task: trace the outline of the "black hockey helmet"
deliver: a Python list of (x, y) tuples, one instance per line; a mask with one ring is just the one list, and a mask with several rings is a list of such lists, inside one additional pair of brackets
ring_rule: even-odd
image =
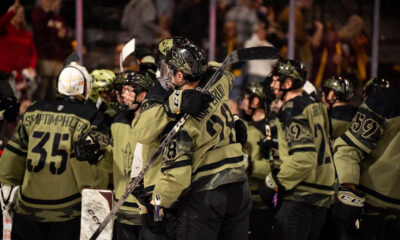
[(155, 53), (156, 61), (158, 64), (160, 60), (165, 58), (170, 50), (173, 48), (171, 47), (177, 46), (188, 43), (190, 43), (190, 42), (187, 38), (179, 36), (174, 36), (176, 37), (168, 38), (164, 39), (160, 41), (157, 45), (155, 49)]
[(185, 79), (189, 81), (195, 81), (199, 80), (198, 77), (202, 75), (206, 71), (207, 67), (207, 58), (205, 52), (199, 47), (194, 44), (190, 43), (186, 43), (181, 45), (173, 46), (172, 48), (167, 54), (166, 58), (166, 62), (170, 69), (174, 72), (180, 70), (183, 74)]
[(280, 80), (281, 84), (285, 81), (286, 78), (290, 78), (293, 82), (293, 86), (292, 89), (297, 89), (303, 87), (306, 81), (307, 72), (304, 65), (300, 62), (296, 60), (280, 60), (275, 66), (272, 72), (272, 76), (278, 76), (280, 77), (279, 82)]
[(348, 79), (341, 76), (333, 76), (330, 78), (326, 79), (324, 83), (322, 88), (326, 95), (329, 94), (329, 90), (333, 90), (336, 96), (336, 99), (340, 101), (349, 102), (352, 98), (354, 94), (354, 90), (352, 85), (350, 81)]
[(123, 85), (127, 85), (132, 86), (137, 94), (142, 92), (143, 91), (148, 91), (151, 86), (153, 86), (154, 82), (154, 80), (150, 74), (146, 73), (129, 72), (127, 75), (127, 77)]
[(380, 78), (372, 78), (368, 80), (364, 86), (362, 92), (363, 98), (365, 98), (376, 92), (378, 90), (384, 88), (382, 89), (387, 89), (391, 87), (390, 81), (386, 79)]

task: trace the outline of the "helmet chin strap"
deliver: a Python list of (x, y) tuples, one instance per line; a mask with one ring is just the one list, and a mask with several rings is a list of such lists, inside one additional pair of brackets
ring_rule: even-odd
[(188, 83), (186, 82), (188, 81), (184, 80), (184, 83), (180, 84), (181, 85), (176, 84), (171, 81), (171, 83), (174, 87), (175, 90), (181, 90), (179, 89)]

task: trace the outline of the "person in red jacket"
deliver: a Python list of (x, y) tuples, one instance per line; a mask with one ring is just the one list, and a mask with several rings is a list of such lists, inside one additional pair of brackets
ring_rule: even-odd
[(33, 8), (31, 16), (31, 20), (34, 39), (37, 48), (38, 58), (37, 71), (41, 78), (40, 87), (38, 88), (37, 95), (38, 99), (45, 99), (49, 100), (55, 98), (57, 77), (64, 65), (64, 61), (71, 52), (72, 51), (72, 47), (69, 41), (67, 24), (61, 16), (57, 12), (63, 0), (40, 0), (38, 5)]
[[(35, 68), (36, 68), (37, 57), (36, 48), (33, 39), (32, 33), (25, 28), (24, 7), (20, 5), (18, 0), (13, 4), (9, 9), (5, 15), (0, 18), (0, 71), (4, 73), (2, 75), (12, 75), (16, 76), (17, 89), (21, 91), (21, 90), (25, 89), (25, 85), (23, 84), (21, 76), (23, 71), (27, 75), (33, 78), (36, 74)], [(18, 97), (18, 92), (15, 93)]]

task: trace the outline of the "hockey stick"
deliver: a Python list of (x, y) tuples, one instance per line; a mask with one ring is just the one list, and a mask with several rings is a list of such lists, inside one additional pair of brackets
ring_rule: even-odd
[(123, 72), (123, 62), (129, 55), (135, 51), (135, 38), (133, 38), (127, 43), (125, 45), (122, 49), (120, 55), (120, 72)]
[[(129, 184), (124, 193), (120, 199), (114, 206), (110, 212), (98, 227), (96, 231), (93, 234), (90, 240), (95, 240), (99, 235), (107, 224), (115, 215), (119, 209), (134, 189), (143, 178), (146, 173), (151, 166), (155, 161), (161, 154), (164, 148), (170, 143), (173, 138), (190, 116), (189, 114), (184, 114), (184, 116), (180, 119), (162, 142), (152, 157), (140, 172), (137, 177), (131, 179)], [(228, 65), (241, 61), (258, 60), (277, 59), (279, 56), (278, 50), (273, 47), (255, 47), (245, 49), (237, 50), (228, 55), (222, 64), (212, 76), (204, 87), (201, 91), (203, 93), (207, 92), (214, 84), (220, 77), (223, 72)]]

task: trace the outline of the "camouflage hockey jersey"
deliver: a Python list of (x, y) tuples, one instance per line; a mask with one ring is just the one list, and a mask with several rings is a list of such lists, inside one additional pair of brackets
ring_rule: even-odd
[(335, 155), (335, 161), (339, 183), (348, 183), (358, 185), (359, 189), (366, 193), (366, 202), (379, 207), (400, 209), (400, 150), (399, 146), (400, 140), (400, 107), (399, 90), (389, 89), (380, 91), (366, 99), (359, 108), (351, 124), (351, 126), (341, 137), (336, 140), (334, 145)]
[[(168, 124), (175, 119), (169, 117), (164, 111), (162, 103), (168, 98), (168, 92), (164, 90), (158, 82), (155, 83), (154, 87), (150, 88), (142, 105), (140, 114), (133, 119), (132, 124), (132, 129), (133, 129), (131, 137), (141, 144), (142, 144), (143, 162), (143, 166), (147, 164), (147, 163), (155, 153), (160, 144), (161, 136)], [(154, 187), (160, 176), (161, 160), (161, 155), (160, 155), (146, 173), (143, 180), (144, 186), (144, 191), (150, 193), (153, 191)], [(146, 210), (140, 212), (145, 214)]]
[(97, 110), (77, 101), (67, 100), (58, 100), (51, 102), (37, 102), (28, 108), (7, 146), (0, 160), (0, 181), (6, 184), (15, 185), (21, 185), (16, 202), (15, 211), (28, 220), (40, 222), (58, 222), (67, 221), (80, 216), (81, 200), (81, 192), (83, 188), (105, 188), (108, 182), (107, 173), (101, 170), (95, 165), (91, 165), (86, 161), (80, 161), (75, 157), (74, 148), (75, 143), (83, 133), (93, 128), (104, 130), (104, 120), (102, 116)]
[(329, 142), (329, 122), (326, 108), (323, 104), (312, 101), (309, 97), (298, 96), (283, 104), (278, 114), (278, 131), (279, 153), (280, 160), (282, 161), (277, 178), (286, 190), (282, 195), (283, 199), (304, 202), (314, 205), (324, 207), (329, 207), (332, 203), (332, 198), (334, 193), (333, 188), (335, 177), (335, 172)]
[(330, 112), (331, 130), (331, 139), (334, 140), (340, 136), (347, 130), (351, 123), (352, 119), (355, 114), (357, 110), (357, 108), (352, 105), (348, 104), (347, 105), (337, 106), (332, 108)]
[(243, 159), (242, 146), (236, 142), (236, 134), (234, 130), (234, 119), (229, 107), (229, 99), (228, 95), (233, 83), (233, 76), (229, 71), (225, 71), (215, 85), (210, 88), (209, 92), (214, 98), (208, 109), (204, 110), (198, 117), (192, 117), (188, 119), (180, 131), (166, 148), (164, 149), (160, 180), (157, 182), (153, 192), (153, 200), (158, 193), (161, 198), (160, 205), (166, 208), (170, 208), (180, 197), (188, 192), (210, 190), (229, 183), (245, 181), (246, 177)]
[[(132, 132), (131, 123), (134, 118), (134, 111), (121, 111), (116, 116), (111, 126), (111, 131), (113, 142), (113, 146), (112, 150), (113, 156), (113, 167), (112, 165), (113, 173), (114, 192), (115, 202), (116, 202), (122, 197), (131, 178), (132, 165), (133, 165), (133, 169), (136, 173), (142, 169), (142, 148), (141, 144), (138, 144), (132, 136)], [(139, 207), (136, 200), (132, 194), (126, 200), (119, 210), (116, 215), (118, 221), (125, 224), (134, 225), (140, 225), (140, 220)]]
[[(265, 133), (265, 126), (263, 130), (256, 127), (251, 122), (243, 121), (246, 127), (247, 131), (247, 142), (243, 150), (244, 154), (246, 169), (248, 176), (248, 180), (250, 188), (252, 195), (252, 207), (258, 209), (267, 207), (261, 198), (257, 191), (259, 184), (263, 182), (266, 176), (266, 175), (270, 173), (270, 160), (263, 158), (260, 152), (260, 147), (258, 143), (262, 139), (266, 138)], [(264, 126), (267, 124), (266, 121), (262, 121)]]

